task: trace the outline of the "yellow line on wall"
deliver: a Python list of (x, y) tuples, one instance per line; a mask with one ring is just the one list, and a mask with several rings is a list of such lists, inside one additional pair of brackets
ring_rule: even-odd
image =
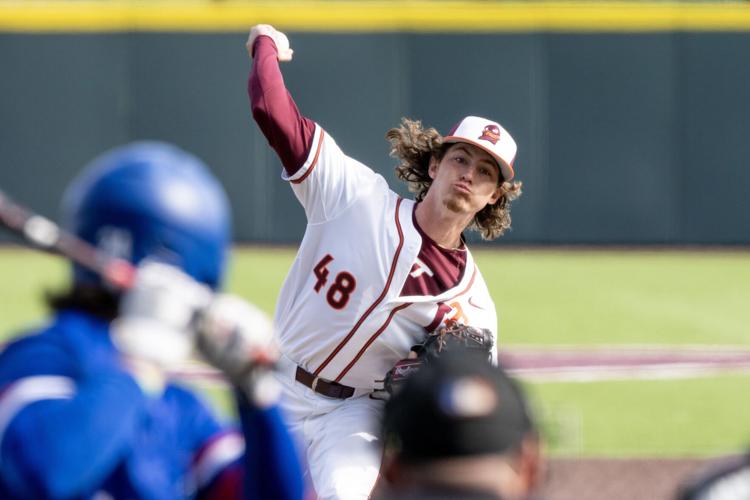
[(37, 33), (52, 32), (127, 32), (136, 31), (179, 32), (230, 32), (245, 31), (254, 24), (264, 22), (291, 31), (328, 32), (512, 32), (546, 31), (579, 32), (707, 31), (750, 31), (750, 4), (742, 2), (730, 3), (550, 2), (430, 1), (424, 0), (382, 1), (327, 1), (319, 0), (297, 1), (187, 1), (58, 1), (17, 0), (0, 2), (0, 31)]

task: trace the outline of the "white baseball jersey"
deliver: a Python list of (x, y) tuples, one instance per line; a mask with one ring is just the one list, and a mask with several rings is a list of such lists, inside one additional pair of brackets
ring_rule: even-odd
[[(385, 179), (360, 162), (346, 156), (331, 137), (317, 124), (313, 142), (305, 164), (291, 177), (284, 173), (305, 210), (308, 221), (307, 229), (295, 260), (281, 290), (275, 317), (282, 352), (291, 360), (316, 376), (360, 389), (380, 389), (385, 374), (400, 359), (406, 357), (412, 346), (423, 341), (426, 334), (450, 319), (492, 331), (497, 337), (497, 319), (494, 305), (482, 276), (468, 249), (465, 270), (457, 285), (437, 295), (400, 296), (409, 273), (431, 272), (417, 259), (423, 240), (413, 218), (415, 202), (400, 197), (389, 188)], [(492, 356), (496, 360), (496, 346)]]

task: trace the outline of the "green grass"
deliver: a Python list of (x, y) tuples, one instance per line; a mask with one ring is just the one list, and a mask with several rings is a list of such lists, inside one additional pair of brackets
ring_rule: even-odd
[[(561, 345), (643, 344), (713, 344), (749, 346), (750, 304), (750, 252), (688, 252), (501, 250), (479, 249), (475, 253), (500, 315), (500, 344)], [(38, 317), (42, 310), (39, 289), (59, 287), (67, 273), (64, 263), (53, 257), (27, 251), (2, 249), (0, 253), (0, 271), (3, 281), (0, 287), (0, 331), (9, 332)], [(230, 266), (228, 288), (271, 312), (286, 272), (294, 259), (294, 250), (286, 248), (243, 248), (236, 251)]]
[[(491, 250), (481, 249), (474, 252), (498, 309), (501, 344), (564, 345), (641, 344), (702, 344), (749, 345), (750, 304), (750, 252), (610, 251)], [(293, 249), (245, 249), (237, 253), (231, 269), (230, 289), (257, 303), (266, 310), (272, 311), (283, 278), (294, 257)]]
[[(500, 318), (500, 348), (516, 345), (558, 345), (577, 346), (659, 344), (675, 345), (688, 344), (750, 346), (750, 252), (734, 251), (627, 251), (497, 250), (481, 249), (474, 252), (497, 305)], [(657, 456), (701, 456), (739, 452), (750, 443), (750, 375), (737, 374), (692, 379), (582, 383), (541, 383), (527, 384), (539, 411), (550, 451), (555, 454), (622, 456), (649, 454)], [(68, 268), (59, 258), (11, 248), (0, 248), (0, 338), (11, 336), (30, 323), (44, 319), (41, 290), (60, 288), (67, 280)], [(228, 288), (272, 313), (284, 275), (294, 259), (294, 250), (285, 248), (238, 248), (230, 267)], [(219, 407), (226, 408), (226, 396), (214, 392), (209, 394)]]
[(297, 249), (289, 248), (273, 247), (271, 248), (242, 248), (237, 250), (230, 264), (229, 277), (227, 284), (228, 289), (244, 297), (270, 313), (274, 311), (275, 304), (284, 278), (294, 259)]
[(536, 407), (548, 448), (554, 455), (609, 456), (711, 456), (744, 452), (750, 444), (750, 400), (746, 397), (750, 389), (750, 374), (735, 373), (718, 376), (669, 380), (640, 380), (587, 383), (544, 383), (526, 384), (527, 390)]
[(67, 277), (67, 268), (63, 260), (57, 257), (31, 251), (12, 248), (0, 248), (0, 303), (0, 340), (12, 336), (30, 323), (39, 322), (44, 318), (45, 308), (43, 301), (43, 294), (45, 290), (59, 289)]
[(703, 344), (750, 345), (750, 306), (750, 252), (624, 251), (563, 251), (532, 250), (528, 251), (483, 251), (475, 253), (496, 304), (500, 318), (500, 344), (575, 345), (628, 344)]

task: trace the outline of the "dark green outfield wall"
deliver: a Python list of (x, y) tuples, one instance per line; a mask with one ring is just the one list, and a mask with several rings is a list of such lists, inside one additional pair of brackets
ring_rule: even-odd
[[(671, 243), (750, 244), (750, 33), (656, 34), (327, 35), (290, 33), (296, 61), (283, 67), (287, 83), (303, 112), (326, 127), (346, 152), (379, 170), (397, 186), (383, 133), (403, 116), (417, 117), (445, 132), (462, 115), (477, 114), (498, 119), (513, 133), (521, 149), (516, 164), (526, 192), (514, 207), (514, 231), (501, 241), (519, 243), (667, 244)], [(297, 242), (304, 231), (304, 216), (286, 185), (279, 178), (280, 166), (251, 121), (245, 87), (249, 65), (244, 48), (245, 33), (221, 34), (0, 35), (0, 188), (43, 213), (54, 215), (63, 187), (81, 165), (106, 148), (136, 139), (158, 139), (176, 142), (207, 160), (225, 184), (235, 209), (237, 240), (249, 242)]]

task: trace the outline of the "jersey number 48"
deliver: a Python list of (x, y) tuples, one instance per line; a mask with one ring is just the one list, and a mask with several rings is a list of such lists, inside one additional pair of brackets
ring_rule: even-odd
[[(335, 277), (333, 281), (328, 288), (326, 295), (326, 299), (329, 305), (335, 309), (339, 310), (345, 308), (356, 287), (356, 280), (352, 274), (346, 271), (340, 271)], [(316, 265), (312, 271), (317, 280), (314, 286), (314, 290), (318, 293), (324, 288), (328, 281), (328, 277), (330, 273), (328, 266), (334, 259), (330, 254), (326, 254)]]

